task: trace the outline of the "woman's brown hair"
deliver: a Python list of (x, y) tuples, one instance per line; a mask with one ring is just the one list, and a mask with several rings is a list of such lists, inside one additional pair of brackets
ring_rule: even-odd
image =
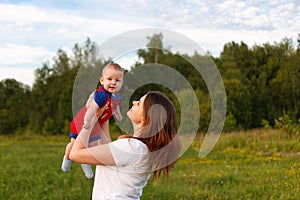
[(165, 178), (169, 176), (170, 169), (173, 167), (175, 162), (179, 156), (181, 149), (179, 138), (177, 134), (177, 120), (176, 111), (174, 106), (172, 102), (163, 93), (156, 91), (152, 91), (147, 93), (143, 105), (143, 116), (144, 122), (141, 128), (140, 137), (133, 137), (139, 140), (146, 144), (150, 153), (149, 154), (149, 162), (151, 165), (151, 169), (153, 172), (152, 180), (157, 180), (163, 172)]

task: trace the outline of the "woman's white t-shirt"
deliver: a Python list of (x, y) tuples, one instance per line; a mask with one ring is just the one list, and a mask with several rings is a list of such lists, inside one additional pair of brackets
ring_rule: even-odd
[(147, 161), (147, 157), (148, 149), (146, 145), (140, 141), (136, 139), (132, 138), (123, 138), (110, 143), (109, 146), (116, 165), (114, 166), (109, 166), (97, 165), (96, 170), (93, 190), (92, 199), (94, 200), (113, 199), (111, 200), (123, 199), (139, 199), (142, 194), (142, 191), (151, 175), (149, 168), (149, 164)]

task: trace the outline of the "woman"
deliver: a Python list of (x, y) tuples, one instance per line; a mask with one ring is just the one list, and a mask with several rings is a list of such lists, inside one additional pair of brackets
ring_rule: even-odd
[[(159, 92), (149, 92), (138, 101), (134, 101), (132, 107), (126, 114), (132, 122), (134, 131), (133, 136), (123, 136), (115, 141), (93, 147), (88, 147), (89, 129), (82, 129), (79, 135), (80, 140), (76, 140), (70, 154), (70, 159), (77, 163), (97, 164), (93, 190), (93, 199), (139, 199), (142, 194), (142, 190), (153, 172), (152, 179), (157, 180), (163, 172), (164, 176), (168, 177), (171, 168), (178, 157), (180, 152), (180, 144), (177, 132), (177, 123), (176, 112), (173, 104), (166, 96)], [(93, 122), (97, 119), (95, 115)], [(103, 113), (102, 109), (99, 113)]]

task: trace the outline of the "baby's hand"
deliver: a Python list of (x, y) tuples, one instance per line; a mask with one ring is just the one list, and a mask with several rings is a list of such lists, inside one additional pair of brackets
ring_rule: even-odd
[(107, 109), (109, 109), (110, 103), (111, 102), (107, 102), (105, 105), (97, 109), (96, 113), (96, 117), (99, 118), (100, 117), (104, 118), (104, 117), (106, 114), (103, 116), (102, 117), (103, 112)]
[(114, 115), (118, 122), (119, 120), (119, 122), (122, 121), (122, 117), (123, 118), (121, 114), (118, 114), (114, 113)]

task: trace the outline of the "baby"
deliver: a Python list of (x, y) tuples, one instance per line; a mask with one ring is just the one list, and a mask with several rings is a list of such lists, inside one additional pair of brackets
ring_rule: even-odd
[[(97, 145), (100, 138), (100, 131), (103, 130), (102, 136), (106, 136), (101, 139), (105, 142), (110, 142), (109, 127), (109, 119), (113, 114), (118, 121), (122, 121), (122, 116), (119, 107), (120, 102), (121, 98), (118, 92), (119, 92), (122, 86), (123, 82), (124, 71), (118, 64), (114, 63), (109, 63), (103, 68), (102, 73), (100, 80), (101, 86), (91, 94), (86, 104), (79, 112), (72, 121), (70, 127), (70, 135), (71, 141), (67, 144), (62, 164), (62, 170), (66, 172), (70, 171), (72, 161), (68, 158), (73, 145), (78, 135), (82, 128), (88, 128), (92, 125), (90, 123), (93, 117), (95, 116), (98, 109), (106, 105), (108, 105), (107, 109), (105, 109), (101, 116), (98, 117), (98, 123), (95, 124), (92, 130), (91, 136), (89, 140), (90, 146)], [(86, 164), (81, 164), (83, 170), (87, 178), (93, 178), (94, 174), (92, 170), (90, 165)]]

